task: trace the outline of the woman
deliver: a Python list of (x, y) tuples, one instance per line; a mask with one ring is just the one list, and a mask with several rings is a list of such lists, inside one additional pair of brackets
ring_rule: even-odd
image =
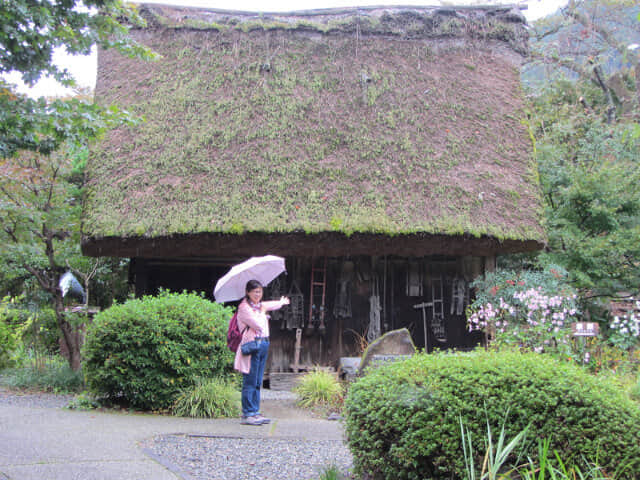
[(234, 368), (243, 374), (242, 399), (242, 424), (251, 425), (259, 425), (270, 423), (270, 419), (263, 417), (260, 413), (260, 392), (269, 346), (269, 325), (267, 311), (276, 310), (290, 303), (289, 297), (282, 297), (277, 301), (262, 301), (263, 287), (257, 280), (250, 280), (246, 285), (244, 298), (239, 305), (237, 318), (239, 330), (243, 333), (242, 340), (235, 357)]

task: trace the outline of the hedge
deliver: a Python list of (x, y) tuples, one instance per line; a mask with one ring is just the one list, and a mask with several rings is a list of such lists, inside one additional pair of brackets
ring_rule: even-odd
[[(564, 462), (597, 461), (607, 472), (618, 472), (619, 478), (640, 479), (640, 405), (628, 397), (610, 380), (595, 377), (578, 367), (544, 355), (512, 352), (477, 352), (471, 353), (416, 355), (410, 359), (377, 368), (353, 384), (345, 402), (346, 434), (357, 471), (386, 479), (439, 479), (464, 478), (464, 459), (461, 442), (460, 419), (470, 432), (478, 455), (484, 455), (488, 421), (495, 433), (506, 422), (507, 438), (512, 438), (531, 423), (525, 454), (535, 455), (538, 439), (550, 438)], [(482, 458), (477, 458), (476, 464), (482, 464)]]

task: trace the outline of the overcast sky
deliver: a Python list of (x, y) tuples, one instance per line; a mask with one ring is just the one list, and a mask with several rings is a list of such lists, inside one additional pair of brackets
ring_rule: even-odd
[[(440, 2), (436, 0), (382, 0), (378, 2), (373, 0), (225, 0), (146, 0), (138, 3), (157, 3), (177, 5), (239, 10), (272, 12), (355, 6), (382, 5), (439, 5), (443, 3), (450, 5), (479, 4), (484, 2), (469, 0), (464, 0)], [(62, 51), (58, 51), (54, 56), (54, 61), (59, 65), (68, 68), (76, 80), (79, 86), (93, 88), (95, 84), (97, 59), (95, 54), (90, 56), (71, 56)], [(529, 7), (523, 11), (529, 22), (553, 13), (566, 4), (568, 0), (530, 0), (521, 2)], [(63, 95), (71, 93), (52, 80), (44, 78), (31, 90), (24, 86), (19, 87), (19, 91), (35, 97), (43, 96)], [(12, 83), (20, 83), (19, 76), (14, 74), (6, 78)], [(491, 1), (483, 3), (514, 3), (514, 1)]]

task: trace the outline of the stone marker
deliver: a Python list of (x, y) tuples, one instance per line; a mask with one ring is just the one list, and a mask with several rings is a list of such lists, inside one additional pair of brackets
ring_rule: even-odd
[(399, 360), (407, 358), (414, 354), (416, 350), (410, 334), (406, 327), (388, 332), (371, 343), (364, 352), (360, 364), (358, 372), (360, 375), (369, 366), (379, 365), (388, 361)]

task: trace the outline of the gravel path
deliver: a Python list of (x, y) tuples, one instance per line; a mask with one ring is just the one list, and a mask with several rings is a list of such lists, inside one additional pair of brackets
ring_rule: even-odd
[(347, 478), (352, 465), (352, 458), (347, 448), (340, 441), (301, 441), (269, 438), (253, 439), (214, 437), (201, 437), (181, 435), (158, 436), (142, 445), (146, 452), (150, 452), (161, 460), (167, 460), (178, 469), (183, 478), (197, 480), (245, 480), (258, 478), (262, 480), (302, 480), (319, 479), (326, 467), (335, 466)]
[(0, 386), (0, 405), (12, 405), (24, 407), (43, 408), (64, 408), (74, 397), (74, 395), (61, 395), (49, 393), (37, 392), (21, 392), (10, 390)]
[[(348, 448), (340, 441), (319, 440), (315, 441), (293, 439), (263, 438), (257, 439), (236, 437), (183, 435), (182, 434), (158, 436), (145, 442), (141, 446), (147, 454), (152, 456), (186, 480), (241, 480), (258, 478), (262, 480), (318, 480), (325, 469), (335, 465), (345, 478), (351, 478), (352, 458)], [(298, 397), (293, 392), (264, 389), (260, 392), (263, 401), (277, 401), (292, 405)]]

